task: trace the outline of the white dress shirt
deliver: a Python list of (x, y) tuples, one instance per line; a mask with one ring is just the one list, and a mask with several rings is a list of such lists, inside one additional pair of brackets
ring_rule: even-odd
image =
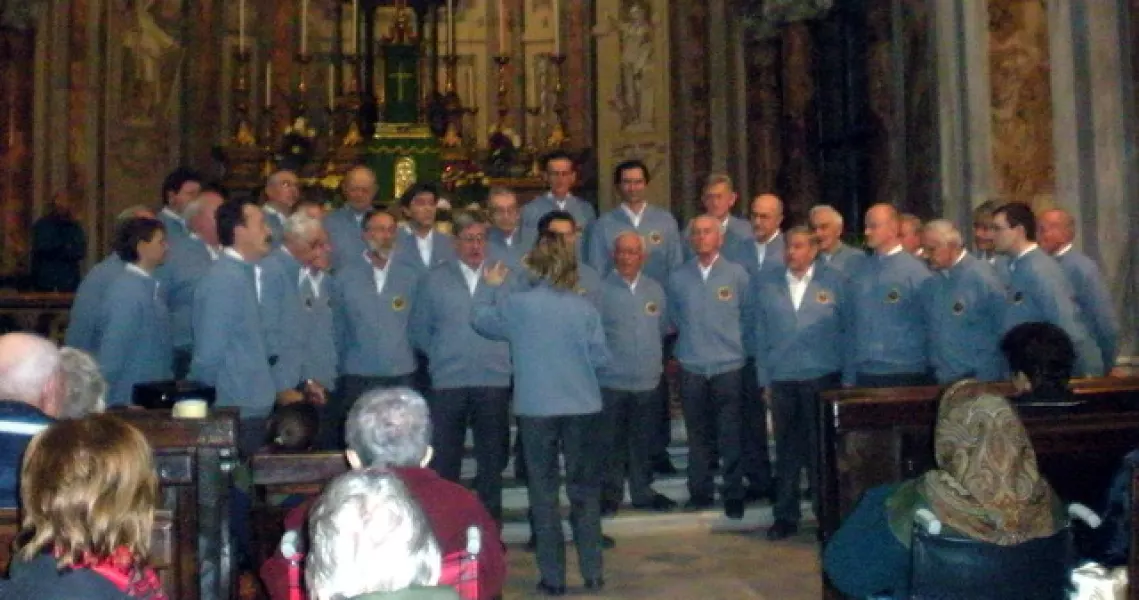
[(706, 267), (698, 261), (697, 264), (700, 270), (703, 281), (707, 282), (709, 276), (712, 269), (718, 260), (720, 256), (718, 253)]
[(432, 256), (434, 229), (431, 229), (426, 236), (421, 237), (416, 234), (415, 238), (418, 251), (422, 260), (425, 265), (430, 265)]
[(469, 291), (472, 296), (475, 294), (482, 270), (482, 265), (475, 269), (470, 268), (466, 263), (459, 261), (460, 270), (463, 276)]
[(621, 207), (629, 217), (634, 227), (639, 228), (640, 223), (646, 208), (647, 208), (647, 203), (643, 204), (640, 211), (636, 213), (629, 207), (627, 203), (622, 203)]
[(393, 260), (389, 257), (383, 268), (376, 267), (368, 252), (364, 252), (364, 259), (372, 265), (377, 295), (381, 295)]
[(797, 278), (790, 269), (787, 270), (786, 277), (789, 287), (790, 296), (795, 310), (799, 310), (809, 284), (813, 276), (813, 264), (807, 269), (802, 278)]

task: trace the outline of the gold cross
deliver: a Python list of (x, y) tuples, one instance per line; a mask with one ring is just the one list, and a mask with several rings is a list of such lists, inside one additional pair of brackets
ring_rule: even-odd
[(397, 82), (397, 101), (401, 102), (405, 100), (404, 89), (404, 82), (414, 78), (414, 74), (410, 72), (406, 72), (401, 70), (398, 70), (388, 75), (389, 79), (395, 78)]

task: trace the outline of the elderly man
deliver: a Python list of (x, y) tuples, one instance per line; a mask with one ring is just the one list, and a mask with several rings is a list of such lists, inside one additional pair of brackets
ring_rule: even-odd
[(818, 241), (806, 227), (794, 227), (786, 233), (785, 269), (767, 269), (758, 275), (753, 287), (754, 316), (752, 336), (758, 367), (758, 384), (767, 391), (773, 416), (777, 455), (778, 488), (773, 509), (774, 522), (766, 535), (771, 541), (784, 539), (797, 531), (800, 518), (800, 473), (806, 467), (813, 490), (818, 490), (816, 452), (819, 429), (818, 412), (821, 392), (839, 387), (842, 374), (849, 367), (845, 352), (853, 324), (845, 277), (825, 264), (817, 263)]
[(522, 213), (523, 228), (527, 235), (532, 235), (540, 219), (553, 210), (568, 212), (572, 215), (577, 226), (583, 230), (593, 223), (597, 217), (595, 209), (587, 202), (572, 194), (572, 188), (576, 180), (576, 172), (574, 162), (570, 155), (562, 151), (554, 151), (547, 155), (544, 160), (545, 178), (550, 188), (548, 192), (527, 203)]
[(398, 260), (398, 228), (394, 215), (376, 209), (363, 218), (363, 239), (369, 248), (360, 260), (352, 262), (337, 272), (332, 289), (333, 320), (339, 365), (340, 380), (337, 386), (339, 393), (329, 400), (327, 408), (329, 426), (342, 428), (345, 415), (352, 402), (367, 390), (377, 387), (411, 386), (417, 365), (407, 330), (409, 316), (415, 307), (421, 271), (406, 261)]
[(497, 186), (490, 189), (488, 196), (488, 203), (491, 225), (487, 232), (487, 252), (491, 262), (502, 262), (515, 273), (522, 272), (522, 258), (529, 250), (535, 236), (535, 230), (524, 231), (520, 223), (520, 215), (517, 198), (514, 192), (507, 188)]
[(829, 205), (818, 205), (811, 208), (808, 215), (809, 227), (818, 240), (819, 244), (818, 260), (826, 263), (832, 268), (848, 276), (852, 273), (861, 262), (867, 258), (865, 253), (858, 249), (852, 248), (841, 241), (843, 230), (843, 217), (839, 212)]
[(939, 384), (948, 384), (966, 377), (985, 381), (1004, 380), (1005, 368), (999, 350), (999, 333), (1003, 324), (1005, 304), (1004, 287), (990, 265), (966, 252), (961, 233), (948, 220), (934, 220), (924, 226), (921, 235), (925, 258), (935, 274), (926, 281), (923, 294), (929, 338), (929, 354), (935, 377)]
[(270, 355), (265, 335), (261, 305), (266, 285), (264, 270), (256, 264), (269, 253), (271, 236), (260, 207), (248, 200), (228, 200), (217, 208), (216, 213), (218, 236), (223, 248), (222, 253), (195, 287), (192, 323), (193, 331), (193, 351), (189, 378), (215, 387), (218, 406), (238, 407), (241, 411), (239, 449), (246, 454), (254, 453), (264, 441), (266, 421), (278, 394), (271, 370), (279, 357)]
[(182, 215), (187, 205), (199, 194), (202, 183), (202, 176), (195, 171), (184, 167), (180, 167), (167, 175), (163, 182), (162, 188), (163, 208), (157, 216), (165, 227), (168, 235), (172, 241), (178, 237), (187, 236), (189, 232)]
[(378, 189), (374, 172), (366, 166), (358, 166), (351, 169), (346, 173), (342, 183), (342, 191), (345, 198), (345, 205), (328, 215), (325, 219), (324, 225), (332, 245), (332, 269), (338, 270), (352, 263), (360, 262), (367, 248), (360, 234), (363, 227), (362, 222), (365, 215), (374, 208), (374, 200)]
[(1002, 334), (1022, 323), (1039, 321), (1051, 323), (1063, 329), (1071, 339), (1077, 355), (1075, 374), (1082, 377), (1095, 377), (1104, 375), (1103, 354), (1085, 326), (1070, 283), (1061, 266), (1039, 248), (1035, 240), (1037, 227), (1034, 213), (1028, 205), (1021, 203), (1009, 203), (995, 210), (993, 224), (996, 234), (994, 242), (996, 250), (1008, 257), (1007, 274), (1007, 303)]
[(1037, 238), (1042, 250), (1057, 259), (1068, 278), (1086, 327), (1093, 336), (1100, 350), (1105, 371), (1110, 371), (1115, 365), (1118, 351), (1120, 330), (1113, 303), (1102, 274), (1097, 264), (1085, 254), (1073, 248), (1075, 233), (1075, 222), (1071, 215), (1061, 209), (1050, 209), (1039, 217)]
[(264, 202), (262, 206), (266, 217), (266, 223), (269, 227), (273, 235), (273, 242), (275, 246), (280, 245), (284, 234), (285, 222), (293, 210), (300, 197), (299, 181), (295, 172), (289, 169), (278, 169), (267, 178), (263, 192)]
[(850, 291), (856, 321), (852, 340), (854, 381), (844, 381), (863, 387), (890, 387), (928, 384), (929, 380), (924, 305), (921, 300), (921, 287), (930, 274), (925, 265), (903, 249), (899, 241), (900, 215), (894, 207), (887, 204), (876, 204), (867, 211), (865, 222), (865, 235), (868, 247), (873, 250), (874, 256), (861, 261), (850, 274)]
[(671, 213), (664, 209), (647, 204), (646, 192), (650, 177), (648, 167), (640, 160), (630, 160), (618, 164), (614, 170), (613, 182), (622, 201), (621, 205), (601, 216), (590, 230), (587, 245), (587, 263), (600, 273), (608, 273), (611, 267), (613, 244), (618, 234), (631, 229), (647, 240), (647, 256), (644, 268), (645, 273), (656, 281), (666, 282), (673, 271), (683, 263), (683, 255), (678, 226)]
[[(746, 242), (752, 238), (752, 226), (747, 220), (734, 216), (731, 212), (735, 206), (738, 199), (731, 177), (724, 173), (712, 173), (706, 178), (701, 199), (705, 214), (717, 219), (721, 224), (721, 231), (724, 237), (723, 244), (725, 249), (734, 247), (736, 244)], [(684, 250), (685, 260), (692, 259), (691, 248), (686, 246)], [(688, 236), (687, 228), (683, 235)]]
[(400, 228), (400, 256), (422, 273), (426, 272), (455, 258), (454, 242), (451, 236), (436, 230), (438, 194), (434, 186), (426, 184), (416, 184), (409, 188), (400, 198), (400, 205), (407, 219), (406, 223)]
[(474, 487), (487, 510), (500, 522), (502, 515), (502, 467), (506, 462), (510, 423), (510, 389), (512, 369), (508, 344), (480, 336), (471, 325), (471, 316), (476, 297), (494, 292), (483, 281), (484, 268), (487, 264), (486, 223), (474, 213), (458, 213), (453, 220), (458, 258), (434, 269), (422, 279), (408, 328), (412, 345), (427, 356), (431, 385), (429, 400), (434, 426), (433, 446), (436, 451), (432, 466), (445, 479), (460, 483), (467, 425), (471, 426), (477, 470)]
[(98, 364), (90, 354), (74, 348), (64, 347), (60, 349), (61, 367), (66, 395), (59, 417), (66, 419), (82, 418), (90, 414), (105, 412), (106, 404), (107, 383), (100, 370)]
[[(467, 549), (467, 531), (472, 526), (479, 528), (481, 539), (478, 570), (479, 600), (488, 600), (501, 596), (506, 574), (505, 554), (498, 526), (473, 494), (460, 485), (441, 478), (426, 466), (432, 455), (430, 443), (432, 424), (426, 403), (420, 395), (407, 388), (371, 389), (352, 406), (347, 427), (347, 456), (354, 473), (374, 473), (377, 468), (395, 475), (422, 509), (428, 525), (444, 556)], [(279, 551), (262, 566), (261, 575), (272, 600), (295, 600), (288, 576), (290, 559), (296, 558), (294, 552), (283, 554), (286, 549), (306, 546), (315, 549), (306, 560), (308, 570), (312, 572), (344, 566), (318, 550), (327, 539), (322, 538), (321, 521), (324, 502), (313, 499), (291, 510), (285, 520), (285, 534)], [(397, 559), (368, 555), (367, 562), (359, 563), (359, 576), (370, 570), (390, 577), (392, 566), (413, 558), (405, 548), (402, 557)], [(353, 523), (341, 532), (353, 531), (362, 537), (374, 528), (364, 523)], [(361, 557), (355, 544), (352, 553), (338, 558), (349, 561)], [(298, 544), (307, 531), (314, 533), (308, 544)], [(382, 501), (383, 493), (369, 496), (372, 501)], [(441, 581), (444, 585), (458, 583), (454, 581)], [(320, 589), (309, 587), (319, 595)], [(306, 522), (311, 522), (311, 528), (306, 529)]]
[[(296, 212), (285, 221), (282, 244), (261, 262), (266, 274), (266, 289), (264, 309), (269, 329), (277, 333), (270, 341), (270, 353), (279, 357), (272, 370), (278, 390), (294, 390), (320, 402), (326, 398), (325, 391), (334, 389), (337, 363), (331, 303), (331, 280), (327, 272), (330, 266), (331, 246), (321, 221), (303, 212)], [(298, 394), (289, 394), (295, 401)]]
[(775, 194), (759, 194), (753, 201), (750, 208), (751, 224), (749, 235), (730, 244), (725, 240), (724, 251), (726, 257), (747, 269), (751, 277), (755, 277), (765, 268), (779, 268), (783, 265), (784, 241), (779, 229), (783, 221), (783, 203)]
[(685, 422), (689, 443), (688, 483), (690, 498), (686, 505), (689, 510), (705, 509), (712, 505), (714, 488), (712, 462), (713, 450), (718, 447), (723, 481), (722, 492), (726, 517), (740, 519), (744, 511), (744, 490), (742, 485), (741, 452), (742, 419), (741, 404), (741, 378), (746, 359), (741, 323), (749, 322), (749, 279), (746, 269), (719, 256), (722, 239), (719, 224), (714, 218), (701, 216), (694, 219), (690, 231), (690, 242), (697, 257), (674, 272), (668, 281), (667, 293), (670, 317), (678, 333), (674, 353), (681, 366), (680, 383)]
[(602, 453), (607, 463), (603, 476), (602, 514), (615, 514), (623, 498), (627, 477), (633, 508), (663, 511), (674, 509), (677, 502), (652, 490), (652, 439), (656, 420), (661, 411), (661, 396), (656, 392), (662, 372), (662, 341), (668, 325), (666, 296), (660, 284), (641, 272), (645, 257), (644, 240), (632, 230), (617, 235), (614, 251), (614, 270), (607, 275), (602, 285), (600, 311), (611, 360), (598, 374), (601, 390), (606, 433), (604, 437), (605, 449)]
[(15, 508), (18, 503), (18, 487), (22, 454), (30, 439), (44, 429), (62, 412), (66, 392), (59, 351), (52, 342), (36, 335), (24, 333), (11, 333), (0, 336), (0, 508)]
[[(98, 344), (99, 336), (98, 326), (100, 308), (110, 283), (126, 266), (115, 252), (111, 252), (107, 257), (93, 267), (82, 280), (76, 293), (69, 313), (68, 326), (65, 336), (65, 344), (87, 352), (94, 352)], [(115, 225), (116, 229), (129, 220), (136, 217), (156, 218), (154, 212), (142, 205), (136, 205), (126, 209), (116, 216)]]
[(924, 258), (924, 251), (922, 245), (921, 233), (923, 224), (921, 219), (915, 215), (908, 213), (901, 214), (900, 241), (904, 251), (918, 258)]
[(192, 355), (192, 317), (196, 285), (222, 253), (217, 233), (216, 210), (225, 200), (224, 192), (219, 188), (208, 185), (185, 209), (183, 217), (189, 228), (189, 235), (171, 240), (166, 262), (157, 272), (157, 277), (165, 293), (170, 314), (174, 361), (173, 370), (175, 379), (183, 379), (188, 372)]

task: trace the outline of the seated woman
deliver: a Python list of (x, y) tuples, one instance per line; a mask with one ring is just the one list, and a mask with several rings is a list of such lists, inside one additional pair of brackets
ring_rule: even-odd
[(36, 436), (26, 449), (21, 474), (22, 529), (10, 572), (10, 581), (0, 581), (0, 598), (119, 600), (129, 598), (166, 599), (156, 572), (146, 567), (158, 489), (151, 448), (138, 429), (111, 415), (95, 415), (82, 419), (58, 421)]
[(841, 591), (852, 596), (863, 597), (887, 594), (897, 598), (907, 597), (910, 574), (910, 542), (915, 512), (923, 507), (930, 510), (950, 533), (1000, 545), (1011, 545), (1051, 535), (1067, 521), (1062, 507), (1048, 483), (1039, 475), (1034, 452), (1026, 431), (1007, 400), (984, 391), (974, 380), (963, 380), (948, 388), (940, 400), (934, 443), (937, 468), (906, 482), (871, 488), (824, 548), (823, 567), (831, 582)]
[(170, 319), (164, 291), (160, 290), (154, 272), (164, 261), (168, 249), (163, 223), (155, 219), (134, 218), (122, 224), (116, 232), (115, 251), (127, 267), (111, 282), (100, 309), (99, 334), (96, 357), (108, 385), (107, 406), (126, 406), (131, 404), (134, 384), (173, 378), (173, 351)]
[(1044, 322), (1030, 322), (1021, 324), (1008, 331), (1002, 339), (1000, 349), (1008, 362), (1013, 384), (1018, 394), (1010, 400), (1019, 403), (1051, 403), (1072, 401), (1069, 383), (1076, 360), (1074, 345), (1068, 335), (1060, 327)]

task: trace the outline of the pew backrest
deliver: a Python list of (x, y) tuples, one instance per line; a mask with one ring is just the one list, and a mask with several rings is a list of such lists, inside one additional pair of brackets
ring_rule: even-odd
[(253, 510), (254, 556), (259, 566), (276, 551), (284, 531), (283, 521), (291, 507), (281, 505), (278, 500), (285, 497), (294, 496), (311, 497), (319, 494), (327, 482), (350, 468), (343, 452), (313, 452), (304, 453), (257, 454), (249, 461), (255, 493)]

